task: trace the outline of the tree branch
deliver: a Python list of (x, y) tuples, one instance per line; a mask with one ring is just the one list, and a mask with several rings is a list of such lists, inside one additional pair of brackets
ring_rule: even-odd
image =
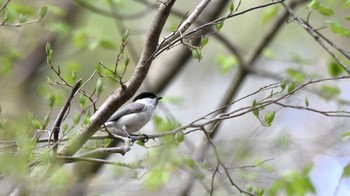
[[(51, 132), (50, 133), (49, 142), (51, 139), (52, 133), (54, 137), (53, 151), (56, 153), (57, 151), (59, 138), (59, 134), (61, 125), (61, 123), (67, 111), (70, 106), (71, 102), (74, 97), (74, 96), (79, 89), (82, 83), (82, 79), (79, 79), (73, 87), (67, 101), (66, 102), (64, 106), (59, 113), (55, 121)], [(49, 143), (50, 145), (50, 142)]]
[(134, 169), (145, 168), (141, 166), (140, 167), (140, 163), (133, 164), (127, 163), (118, 162), (101, 159), (85, 157), (80, 157), (62, 156), (58, 156), (57, 158), (60, 160), (64, 161), (66, 163), (73, 163), (82, 161), (87, 162), (95, 162), (102, 164), (107, 164), (112, 165)]

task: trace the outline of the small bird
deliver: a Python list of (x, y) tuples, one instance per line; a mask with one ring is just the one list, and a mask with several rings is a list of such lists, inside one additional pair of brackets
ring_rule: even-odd
[(159, 100), (163, 98), (157, 96), (151, 92), (143, 92), (138, 95), (134, 98), (133, 102), (127, 105), (121, 109), (116, 111), (106, 122), (105, 125), (110, 132), (120, 135), (124, 135), (124, 132), (129, 138), (133, 139), (132, 133), (136, 132), (142, 128), (146, 124), (149, 122), (153, 115)]

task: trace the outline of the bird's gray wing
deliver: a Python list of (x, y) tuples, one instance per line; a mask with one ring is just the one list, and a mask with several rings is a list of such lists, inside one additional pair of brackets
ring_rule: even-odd
[(141, 112), (145, 107), (145, 105), (141, 103), (132, 103), (121, 109), (116, 111), (108, 120), (107, 122), (113, 121), (117, 121), (118, 120), (122, 117), (129, 114)]

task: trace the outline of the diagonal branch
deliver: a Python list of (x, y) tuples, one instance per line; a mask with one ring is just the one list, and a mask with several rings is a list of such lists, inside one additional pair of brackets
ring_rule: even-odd
[(57, 151), (59, 138), (59, 134), (61, 125), (61, 123), (70, 106), (71, 102), (74, 97), (74, 96), (79, 89), (82, 83), (82, 79), (79, 79), (73, 87), (69, 96), (69, 97), (64, 106), (59, 113), (54, 123), (53, 128), (50, 135), (49, 140), (50, 142), (52, 134), (53, 134), (54, 139), (54, 143), (53, 150), (56, 154)]

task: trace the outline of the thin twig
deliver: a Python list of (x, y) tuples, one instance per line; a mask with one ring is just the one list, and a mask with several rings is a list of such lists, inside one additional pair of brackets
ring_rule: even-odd
[(241, 166), (235, 167), (227, 167), (227, 169), (241, 169), (243, 170), (247, 168), (254, 168), (267, 162), (274, 160), (276, 158), (270, 158), (259, 162), (252, 165)]
[(50, 141), (53, 134), (54, 139), (53, 150), (56, 154), (58, 146), (59, 135), (61, 124), (62, 121), (69, 107), (74, 96), (79, 89), (79, 88), (81, 85), (82, 79), (79, 79), (73, 87), (67, 101), (59, 113), (54, 123), (52, 130), (50, 134), (49, 141)]
[(31, 24), (36, 23), (42, 20), (42, 18), (38, 18), (40, 19), (37, 19), (21, 23), (10, 24), (6, 23), (6, 21), (1, 22), (0, 25), (0, 26), (13, 27), (19, 27)]

